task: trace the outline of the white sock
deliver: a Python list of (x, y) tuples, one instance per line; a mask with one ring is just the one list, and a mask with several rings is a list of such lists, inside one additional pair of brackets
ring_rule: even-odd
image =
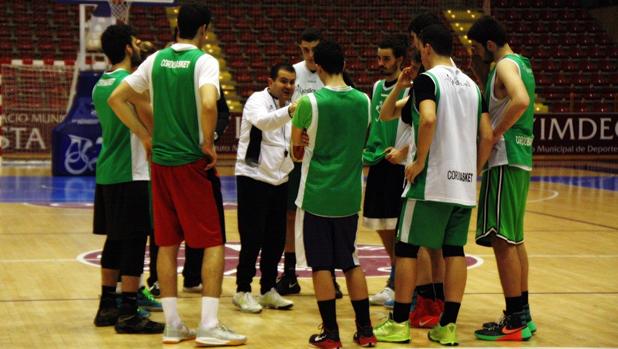
[(218, 318), (219, 298), (207, 297), (202, 297), (202, 305), (201, 322), (200, 326), (203, 328), (212, 328), (218, 325)]
[(177, 309), (177, 297), (166, 297), (164, 298), (160, 298), (162, 305), (164, 313), (165, 321), (166, 325), (168, 325), (176, 327), (180, 325), (182, 321), (179, 316)]

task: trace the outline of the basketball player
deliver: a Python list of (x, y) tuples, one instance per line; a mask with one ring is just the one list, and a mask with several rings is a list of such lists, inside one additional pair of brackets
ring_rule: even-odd
[[(416, 141), (416, 151), (413, 162), (406, 166), (405, 175), (409, 183), (404, 192), (406, 198), (401, 213), (396, 246), (395, 304), (392, 317), (376, 327), (375, 332), (378, 341), (393, 342), (406, 342), (410, 340), (409, 312), (412, 292), (416, 280), (416, 258), (419, 246), (442, 250), (446, 263), (445, 285), (446, 297), (445, 308), (439, 322), (428, 334), (429, 339), (444, 345), (457, 345), (456, 322), (465, 287), (467, 266), (464, 251), (472, 208), (476, 202), (476, 174), (488, 158), (491, 148), (492, 136), (488, 113), (482, 113), (482, 100), (479, 89), (471, 79), (451, 64), (452, 38), (450, 31), (441, 24), (427, 26), (420, 34), (422, 62), (428, 71), (418, 76), (413, 85), (414, 108), (419, 112), (412, 115)], [(477, 136), (481, 140), (477, 148)]]
[(536, 330), (536, 324), (532, 321), (528, 300), (528, 260), (524, 242), (523, 230), (524, 216), (532, 166), (532, 151), (535, 91), (535, 82), (529, 59), (514, 53), (508, 44), (507, 35), (501, 24), (491, 17), (485, 16), (478, 20), (468, 31), (468, 36), (473, 42), (474, 54), (484, 59), (486, 63), (495, 63), (489, 74), (484, 92), (492, 122), (495, 145), (482, 180), (477, 221), (476, 241), (479, 245), (492, 247), (495, 254), (506, 304), (503, 320), (497, 324), (487, 323), (482, 329), (475, 332), (477, 338), (490, 341), (505, 340), (527, 340)]
[[(98, 309), (94, 322), (96, 326), (105, 326), (114, 325), (117, 333), (161, 333), (164, 325), (149, 320), (138, 314), (138, 289), (141, 275), (143, 271), (146, 239), (152, 229), (150, 211), (149, 173), (146, 152), (136, 136), (121, 122), (107, 103), (108, 98), (116, 88), (131, 72), (140, 61), (139, 40), (135, 38), (132, 28), (126, 25), (111, 25), (101, 35), (102, 49), (112, 65), (111, 70), (103, 74), (95, 86), (92, 98), (101, 125), (103, 142), (97, 163), (94, 223), (94, 233), (107, 235), (101, 259), (102, 292)], [(142, 116), (149, 109), (148, 96), (136, 95), (131, 101)], [(115, 291), (119, 274), (122, 282), (122, 297), (120, 309), (117, 308)]]
[[(294, 91), (296, 73), (292, 65), (284, 64), (275, 64), (271, 69), (267, 88), (251, 95), (245, 104), (242, 117), (235, 172), (237, 183), (238, 223), (241, 245), (236, 279), (237, 291), (233, 298), (233, 302), (242, 312), (259, 313), (263, 307), (278, 309), (290, 309), (295, 303), (282, 297), (276, 290), (277, 267), (284, 248), (286, 234), (288, 175), (294, 166), (288, 152), (291, 136), (290, 121), (294, 111), (294, 105), (288, 105)], [(258, 254), (260, 254), (261, 287), (259, 301), (251, 294), (251, 282), (256, 272), (255, 268)]]
[[(178, 15), (179, 39), (177, 43), (148, 57), (132, 75), (125, 80), (110, 98), (110, 104), (114, 110), (128, 126), (142, 134), (142, 128), (125, 104), (131, 97), (149, 89), (153, 104), (154, 128), (152, 140), (146, 135), (141, 138), (148, 149), (152, 143), (152, 171), (155, 238), (160, 248), (157, 262), (162, 301), (166, 324), (163, 339), (163, 343), (175, 343), (194, 338), (197, 346), (220, 345), (238, 345), (246, 342), (246, 337), (235, 333), (221, 324), (218, 319), (218, 312), (223, 273), (225, 237), (221, 227), (212, 181), (217, 176), (215, 168), (217, 156), (214, 146), (214, 131), (216, 123), (216, 102), (219, 97), (219, 68), (217, 60), (199, 49), (205, 42), (211, 14), (205, 5), (193, 3), (181, 5)], [(190, 247), (205, 249), (202, 270), (202, 317), (196, 333), (183, 323), (177, 311), (177, 278), (176, 263), (178, 248), (183, 238)]]
[[(277, 282), (277, 291), (282, 295), (293, 294), (300, 293), (301, 288), (297, 280), (296, 271), (295, 240), (295, 219), (296, 207), (295, 202), (298, 190), (300, 179), (300, 164), (296, 163), (294, 169), (289, 175), (288, 190), (288, 216), (286, 234), (286, 241), (284, 253), (284, 272)], [(296, 75), (296, 87), (291, 101), (293, 103), (306, 94), (314, 92), (324, 86), (317, 73), (317, 67), (314, 58), (314, 49), (319, 43), (321, 39), (321, 31), (315, 28), (307, 28), (302, 33), (298, 44), (301, 50), (303, 61), (294, 64)], [(337, 298), (342, 298), (342, 294), (334, 276)]]
[[(392, 35), (385, 38), (378, 46), (378, 64), (381, 74), (386, 79), (379, 80), (374, 84), (371, 102), (371, 110), (372, 116), (370, 132), (363, 154), (363, 165), (369, 165), (363, 210), (363, 223), (368, 229), (376, 229), (391, 260), (391, 274), (384, 289), (369, 299), (371, 305), (381, 305), (393, 299), (394, 293), (394, 248), (397, 218), (401, 209), (401, 195), (404, 184), (404, 167), (402, 163), (407, 159), (408, 145), (411, 141), (410, 126), (401, 122), (399, 118), (389, 121), (381, 121), (379, 117), (380, 108), (385, 99), (396, 84), (407, 49), (407, 39)], [(398, 93), (400, 99), (409, 93), (407, 88)]]
[[(443, 283), (444, 275), (444, 261), (440, 250), (421, 247), (417, 256), (417, 285), (414, 292), (415, 298), (410, 315), (410, 326), (421, 328), (431, 328), (438, 323), (440, 315), (444, 309), (444, 300), (445, 300)], [(381, 120), (389, 120), (400, 117), (404, 123), (411, 124), (413, 110), (412, 99), (408, 97), (398, 100), (398, 94), (401, 89), (409, 87), (411, 82), (421, 73), (425, 71), (425, 67), (422, 65), (420, 55), (421, 46), (418, 38), (422, 30), (432, 24), (441, 24), (440, 19), (434, 14), (430, 12), (424, 12), (413, 19), (410, 23), (408, 28), (411, 43), (417, 53), (413, 56), (412, 69), (404, 69), (399, 82), (384, 102), (380, 114)], [(385, 306), (392, 308), (393, 302), (385, 302)], [(416, 150), (412, 146), (411, 155)]]
[[(304, 151), (301, 182), (296, 202), (298, 230), (302, 238), (296, 245), (297, 251), (306, 255), (307, 264), (311, 267), (315, 292), (322, 321), (322, 333), (311, 335), (309, 344), (319, 348), (340, 348), (341, 344), (336, 316), (336, 302), (335, 288), (331, 272), (334, 268), (343, 269), (355, 314), (356, 324), (355, 342), (362, 346), (373, 346), (376, 342), (371, 326), (367, 286), (364, 273), (360, 267), (356, 249), (356, 235), (362, 191), (362, 155), (367, 127), (371, 118), (369, 97), (345, 84), (343, 79), (344, 57), (341, 47), (332, 41), (323, 40), (316, 46), (314, 55), (318, 74), (325, 87), (300, 99), (292, 123), (292, 136), (294, 157), (298, 144)], [(303, 130), (308, 131), (309, 145), (302, 148), (301, 139)]]

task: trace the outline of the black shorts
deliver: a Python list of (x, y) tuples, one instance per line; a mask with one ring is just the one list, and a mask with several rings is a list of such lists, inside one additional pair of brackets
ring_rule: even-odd
[(296, 207), (295, 201), (296, 201), (300, 184), (302, 163), (294, 162), (294, 169), (289, 173), (288, 178), (287, 208), (290, 210), (296, 211), (297, 205)]
[(148, 181), (136, 181), (106, 185), (97, 184), (95, 192), (93, 234), (107, 235), (109, 239), (115, 240), (130, 239), (147, 236), (152, 230), (152, 225), (150, 203), (150, 190)]
[(303, 213), (303, 238), (305, 254), (308, 266), (318, 270), (331, 270), (335, 268), (345, 271), (360, 265), (356, 248), (356, 240), (358, 221), (358, 215), (343, 217), (323, 217), (317, 216), (305, 211), (299, 211)]
[(401, 212), (401, 205), (402, 201), (401, 197), (405, 184), (405, 178), (404, 176), (405, 166), (392, 164), (385, 160), (383, 160), (377, 164), (369, 167), (369, 172), (367, 178), (363, 208), (363, 214), (365, 225), (367, 220), (376, 220), (393, 219), (393, 227), (377, 227), (371, 226), (368, 228), (379, 229), (395, 229), (396, 221)]

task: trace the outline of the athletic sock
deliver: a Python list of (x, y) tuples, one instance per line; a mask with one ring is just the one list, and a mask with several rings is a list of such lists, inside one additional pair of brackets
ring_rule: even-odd
[(455, 323), (457, 319), (461, 303), (452, 302), (446, 301), (444, 307), (444, 311), (441, 316), (440, 321), (440, 326), (445, 326), (450, 323)]
[(418, 295), (424, 298), (431, 299), (435, 299), (434, 287), (433, 284), (427, 284), (423, 285), (418, 285), (416, 288), (417, 295)]
[(101, 298), (115, 298), (116, 296), (116, 286), (102, 286), (101, 289)]
[(522, 291), (521, 300), (522, 302), (522, 306), (528, 305), (529, 304), (528, 297), (528, 291)]
[(506, 309), (506, 315), (509, 315), (514, 313), (521, 312), (523, 309), (521, 296), (516, 296), (518, 297), (505, 297)]
[(338, 331), (338, 328), (336, 314), (336, 299), (330, 299), (332, 300), (317, 301), (324, 328), (329, 331)]
[(182, 322), (179, 316), (177, 309), (177, 297), (165, 297), (160, 299), (162, 306), (164, 314), (166, 324), (175, 327), (179, 326)]
[(137, 311), (137, 292), (123, 292), (122, 295), (122, 300), (120, 310), (120, 314), (123, 315), (131, 315), (136, 313)]
[(286, 252), (284, 255), (284, 274), (288, 276), (295, 277), (296, 275), (296, 256), (294, 252)]
[(393, 315), (393, 320), (398, 323), (404, 322), (408, 320), (411, 306), (411, 303), (400, 303), (396, 301), (394, 302)]
[(366, 298), (361, 300), (351, 301), (355, 314), (356, 324), (360, 327), (364, 327), (371, 326), (369, 307), (369, 302), (368, 298)]
[(201, 321), (200, 326), (204, 328), (212, 328), (218, 325), (218, 316), (219, 302), (219, 298), (209, 297), (202, 297), (202, 306)]
[(435, 299), (443, 301), (445, 301), (444, 288), (444, 287), (443, 283), (434, 283), (433, 285), (435, 297)]

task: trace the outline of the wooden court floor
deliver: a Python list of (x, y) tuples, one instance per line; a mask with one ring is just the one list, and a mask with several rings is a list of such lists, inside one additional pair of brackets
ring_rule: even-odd
[[(481, 342), (474, 339), (473, 332), (483, 322), (497, 319), (503, 306), (503, 300), (492, 250), (474, 245), (475, 210), (472, 221), (466, 253), (477, 257), (484, 263), (469, 270), (466, 291), (458, 322), (460, 347), (615, 347), (618, 342), (618, 198), (616, 173), (558, 166), (536, 168), (532, 175), (539, 179), (531, 184), (525, 227), (530, 264), (530, 302), (533, 316), (540, 329), (530, 342), (514, 343)], [(92, 322), (97, 307), (100, 281), (98, 268), (78, 262), (76, 257), (85, 252), (100, 249), (104, 240), (91, 234), (92, 209), (60, 208), (6, 200), (0, 203), (0, 348), (161, 348), (160, 335), (117, 335), (112, 328), (95, 328)], [(219, 317), (226, 325), (248, 336), (247, 348), (306, 348), (309, 335), (316, 332), (320, 322), (310, 279), (301, 279), (302, 295), (290, 297), (296, 304), (292, 311), (265, 310), (259, 315), (239, 313), (230, 302), (236, 285), (233, 277), (225, 277)], [(345, 348), (357, 347), (352, 341), (354, 325), (353, 313), (348, 296), (337, 302), (341, 336)], [(180, 292), (179, 306), (183, 319), (194, 327), (199, 320), (200, 302), (198, 296)], [(30, 176), (49, 176), (49, 169), (0, 167), (0, 179)], [(411, 345), (378, 344), (382, 348), (439, 347), (426, 339), (426, 330), (413, 329)], [(237, 242), (236, 209), (226, 209), (228, 241)], [(358, 241), (362, 244), (381, 245), (375, 232), (360, 228)], [(378, 292), (384, 285), (385, 277), (368, 278), (370, 293)], [(371, 312), (374, 324), (388, 314), (383, 307), (372, 307)], [(164, 346), (170, 348), (190, 348), (193, 342)], [(20, 189), (8, 188), (12, 182), (1, 182), (0, 192)], [(163, 321), (162, 313), (153, 313), (152, 319)], [(221, 174), (230, 175), (231, 169), (221, 169)], [(339, 278), (345, 293), (344, 278)], [(255, 280), (254, 292), (260, 288)]]

